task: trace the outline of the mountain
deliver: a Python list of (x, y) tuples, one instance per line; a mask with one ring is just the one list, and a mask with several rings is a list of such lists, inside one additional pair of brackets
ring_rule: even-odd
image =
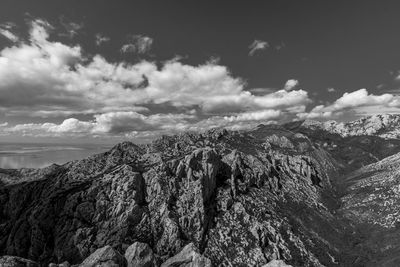
[(361, 118), (357, 120), (350, 122), (345, 123), (333, 121), (321, 122), (307, 120), (302, 122), (302, 126), (308, 128), (321, 129), (332, 133), (336, 133), (344, 137), (352, 136), (356, 136), (367, 135), (378, 136), (387, 139), (398, 139), (400, 136), (400, 115), (384, 114), (386, 115), (375, 115)]
[(347, 189), (345, 193), (342, 197), (342, 206), (339, 211), (345, 217), (359, 225), (358, 230), (364, 237), (366, 241), (364, 246), (370, 250), (372, 255), (379, 255), (372, 259), (373, 266), (400, 266), (400, 216), (399, 212), (400, 202), (400, 153), (399, 153), (379, 161), (361, 168), (347, 175), (344, 182)]
[[(400, 152), (400, 141), (373, 136), (344, 136), (320, 127), (312, 127), (302, 122), (281, 125), (262, 125), (245, 132), (214, 130), (203, 133), (188, 133), (163, 137), (145, 145), (139, 145), (129, 142), (120, 143), (107, 152), (84, 159), (42, 169), (0, 170), (0, 256), (0, 266), (61, 266), (166, 266), (367, 266), (378, 262), (396, 266), (397, 239), (389, 237), (397, 228), (396, 218), (395, 178), (380, 188), (393, 206), (385, 215), (379, 211), (385, 203), (376, 197), (376, 203), (366, 201), (374, 198), (366, 195), (376, 189), (379, 179), (384, 180), (390, 167), (392, 176), (396, 178), (396, 153)], [(375, 242), (382, 232), (386, 235), (379, 243)], [(377, 207), (377, 212), (365, 212)], [(385, 245), (379, 250), (375, 244)]]

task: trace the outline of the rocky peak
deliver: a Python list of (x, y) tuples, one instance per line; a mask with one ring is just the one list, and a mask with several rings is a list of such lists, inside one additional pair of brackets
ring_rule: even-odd
[(398, 139), (400, 136), (400, 115), (394, 114), (381, 114), (377, 115), (367, 116), (354, 121), (348, 122), (340, 122), (332, 121), (320, 122), (308, 120), (302, 122), (301, 126), (306, 128), (313, 129), (319, 129), (338, 134), (344, 137), (351, 136), (357, 136), (366, 135), (377, 136), (388, 139)]

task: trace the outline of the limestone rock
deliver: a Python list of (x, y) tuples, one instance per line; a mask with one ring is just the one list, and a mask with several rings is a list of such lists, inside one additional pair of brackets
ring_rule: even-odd
[(40, 265), (33, 261), (19, 257), (13, 256), (4, 256), (0, 257), (0, 266), (3, 267), (40, 267), (38, 266)]
[(153, 252), (151, 248), (148, 244), (144, 243), (136, 242), (135, 243), (128, 247), (125, 253), (125, 258), (127, 262), (127, 267), (150, 267), (157, 266), (156, 264), (156, 260)]
[(82, 262), (79, 266), (82, 267), (125, 267), (126, 265), (125, 259), (120, 253), (115, 250), (110, 246), (106, 246), (98, 249), (94, 252)]
[(189, 243), (191, 244), (186, 245), (178, 254), (170, 258), (161, 265), (161, 267), (211, 267), (212, 265), (210, 260), (200, 254), (199, 253), (197, 249), (193, 243)]
[(287, 265), (284, 261), (280, 260), (272, 260), (272, 261), (263, 266), (264, 267), (292, 267), (292, 265)]
[(360, 136), (364, 135), (377, 136), (387, 139), (398, 139), (400, 136), (400, 132), (399, 128), (400, 124), (400, 116), (397, 114), (386, 114), (382, 115), (378, 114), (380, 115), (375, 115), (364, 117), (354, 121), (344, 123), (344, 122), (329, 121), (322, 123), (314, 121), (305, 121), (302, 126), (317, 129), (322, 129), (332, 133), (336, 133), (344, 137), (353, 136)]
[[(120, 259), (125, 251), (128, 260), (144, 254), (143, 260), (157, 258), (157, 263), (178, 260), (179, 264), (193, 264), (197, 259), (206, 266), (262, 266), (279, 259), (293, 266), (315, 267), (320, 266), (353, 266), (366, 266), (372, 256), (361, 252), (364, 233), (358, 234), (357, 221), (342, 220), (339, 208), (341, 203), (337, 193), (340, 189), (341, 181), (349, 172), (400, 151), (400, 140), (387, 140), (373, 136), (342, 137), (317, 128), (303, 127), (301, 121), (290, 125), (263, 125), (248, 131), (213, 130), (202, 133), (187, 133), (159, 138), (150, 144), (138, 145), (128, 142), (120, 143), (107, 152), (81, 160), (41, 170), (0, 170), (0, 255), (16, 255), (36, 261), (42, 266), (67, 261), (74, 265), (88, 260), (95, 261), (91, 255), (97, 248), (110, 263), (122, 266), (126, 263), (107, 258), (108, 252)], [(375, 178), (378, 184), (393, 191), (390, 201), (378, 210), (375, 218), (382, 218), (382, 223), (391, 225), (383, 247), (392, 248), (395, 256), (397, 247), (389, 242), (398, 227), (398, 217), (392, 216), (398, 208), (396, 179), (389, 183), (380, 183), (381, 175)], [(361, 195), (356, 192), (347, 201), (350, 212), (363, 207), (352, 201), (365, 199), (365, 191), (360, 187)], [(381, 216), (380, 211), (389, 211), (388, 216)], [(366, 184), (363, 172), (360, 185)], [(371, 220), (362, 220), (369, 225)], [(181, 249), (191, 243), (190, 248)], [(130, 244), (137, 245), (128, 249)]]
[(59, 264), (53, 263), (51, 263), (47, 266), (49, 267), (69, 267), (72, 265), (68, 264), (70, 263), (66, 261)]

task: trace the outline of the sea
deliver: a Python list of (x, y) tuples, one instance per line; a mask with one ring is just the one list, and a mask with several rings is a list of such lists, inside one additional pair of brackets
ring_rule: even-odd
[(35, 144), (0, 143), (0, 168), (7, 169), (30, 168), (41, 168), (46, 167), (52, 164), (63, 164), (73, 160), (82, 159), (92, 155), (104, 152), (110, 149), (113, 145), (93, 144), (43, 144), (33, 143)]

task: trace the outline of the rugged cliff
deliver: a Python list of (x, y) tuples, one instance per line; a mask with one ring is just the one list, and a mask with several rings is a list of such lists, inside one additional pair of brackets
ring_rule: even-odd
[[(108, 266), (207, 266), (278, 266), (285, 263), (295, 266), (364, 266), (370, 259), (369, 250), (359, 244), (364, 238), (344, 207), (340, 210), (342, 189), (337, 187), (343, 180), (343, 174), (399, 151), (399, 143), (375, 137), (353, 140), (318, 130), (295, 126), (260, 126), (248, 132), (232, 132), (224, 130), (214, 130), (200, 134), (183, 134), (159, 139), (148, 145), (138, 145), (128, 142), (119, 144), (109, 151), (83, 160), (39, 170), (2, 170), (0, 176), (0, 254), (23, 257), (43, 265), (66, 262), (88, 266), (100, 259)], [(352, 162), (342, 150), (345, 145), (348, 153), (358, 154)]]

